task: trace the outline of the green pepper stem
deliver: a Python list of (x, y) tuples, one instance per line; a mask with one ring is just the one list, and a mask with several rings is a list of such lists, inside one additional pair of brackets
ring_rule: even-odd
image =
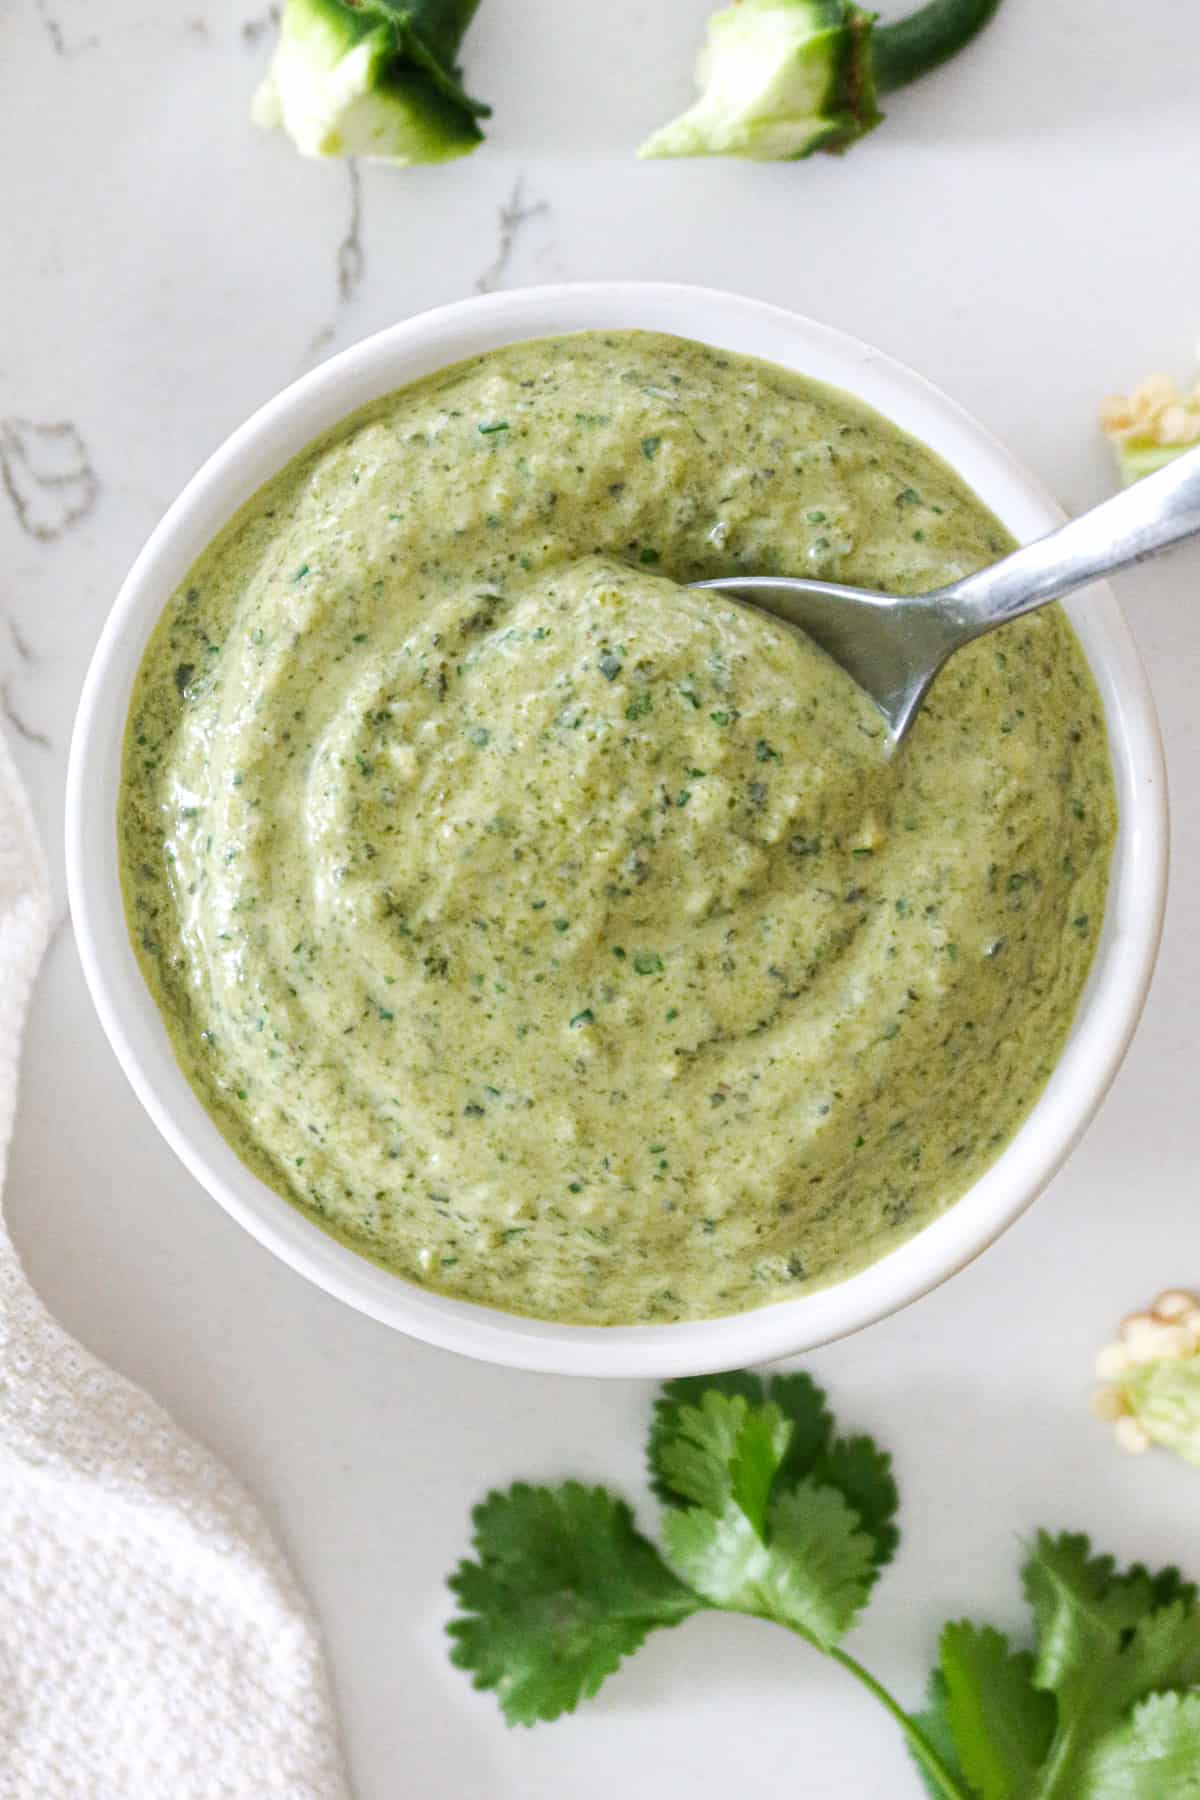
[(930, 0), (907, 18), (875, 28), (872, 38), (874, 77), (878, 93), (892, 92), (941, 65), (962, 50), (991, 19), (1001, 0)]
[(459, 48), (479, 4), (479, 0), (406, 0), (403, 6), (388, 9), (402, 12), (410, 26), (422, 34), (432, 49), (450, 64), (456, 61)]

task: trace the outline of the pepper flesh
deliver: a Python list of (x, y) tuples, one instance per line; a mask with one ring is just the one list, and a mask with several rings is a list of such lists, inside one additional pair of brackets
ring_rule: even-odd
[(1152, 375), (1126, 396), (1110, 396), (1101, 409), (1101, 424), (1113, 452), (1122, 486), (1127, 486), (1164, 465), (1200, 442), (1200, 381), (1189, 392), (1180, 390), (1169, 375)]
[(853, 0), (739, 0), (712, 16), (696, 69), (701, 95), (689, 110), (653, 134), (638, 153), (644, 157), (726, 154), (759, 160), (797, 160), (819, 151), (842, 152), (882, 121), (875, 96), (906, 84), (959, 52), (991, 18), (1000, 0), (933, 0), (904, 20), (883, 26)]
[(479, 0), (341, 0), (286, 0), (273, 63), (254, 100), (253, 117), (264, 128), (282, 127), (303, 154), (315, 157), (363, 157), (402, 165), (444, 161), (469, 153), (483, 140), (479, 121), (490, 109), (464, 92), (455, 58)]
[(1135, 1454), (1157, 1443), (1186, 1461), (1200, 1467), (1200, 1297), (1186, 1289), (1170, 1289), (1160, 1294), (1149, 1312), (1128, 1316), (1121, 1327), (1119, 1340), (1103, 1347), (1097, 1358), (1096, 1371), (1104, 1384), (1093, 1394), (1092, 1407), (1097, 1416), (1111, 1422), (1119, 1448)]

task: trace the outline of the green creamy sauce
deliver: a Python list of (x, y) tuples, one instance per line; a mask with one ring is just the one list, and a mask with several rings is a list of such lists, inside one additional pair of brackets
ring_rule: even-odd
[(806, 572), (900, 592), (932, 588), (995, 558), (1009, 541), (982, 505), (937, 458), (858, 403), (781, 369), (666, 336), (590, 333), (510, 347), (442, 372), (363, 410), (290, 464), (224, 529), (171, 600), (145, 654), (129, 716), (119, 823), (128, 924), (186, 1076), (244, 1162), (312, 1219), (388, 1269), (440, 1291), (542, 1317), (607, 1324), (714, 1316), (778, 1300), (860, 1270), (945, 1209), (991, 1164), (1035, 1102), (1063, 1044), (1101, 926), (1116, 811), (1101, 706), (1079, 646), (1055, 609), (1013, 624), (953, 659), (901, 754), (887, 760), (878, 715), (851, 682), (802, 636), (735, 604), (676, 585), (733, 571)]

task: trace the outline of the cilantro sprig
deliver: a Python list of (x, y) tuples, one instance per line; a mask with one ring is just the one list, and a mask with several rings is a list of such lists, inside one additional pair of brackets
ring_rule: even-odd
[(453, 1661), (496, 1696), (510, 1725), (556, 1719), (590, 1696), (650, 1634), (708, 1609), (741, 1612), (784, 1627), (845, 1668), (886, 1708), (903, 1732), (926, 1787), (935, 1800), (1200, 1800), (1200, 1610), (1195, 1589), (1170, 1568), (1154, 1576), (1139, 1565), (1122, 1571), (1079, 1536), (1039, 1534), (1028, 1553), (1023, 1577), (1035, 1627), (1032, 1647), (1015, 1647), (993, 1627), (957, 1620), (944, 1628), (924, 1710), (910, 1713), (841, 1646), (897, 1545), (897, 1493), (888, 1456), (867, 1437), (839, 1437), (821, 1390), (807, 1375), (733, 1374), (668, 1382), (655, 1405), (648, 1443), (649, 1478), (662, 1507), (662, 1550), (638, 1530), (629, 1506), (605, 1489), (567, 1482), (553, 1488), (522, 1483), (489, 1495), (474, 1511), (475, 1560), (464, 1560), (450, 1581), (460, 1612), (450, 1625)]

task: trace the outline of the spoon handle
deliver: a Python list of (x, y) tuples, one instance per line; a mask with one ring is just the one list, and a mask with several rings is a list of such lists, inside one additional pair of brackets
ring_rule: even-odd
[(938, 598), (967, 635), (974, 636), (1064, 596), (1091, 581), (1149, 557), (1181, 541), (1200, 535), (1200, 451), (1198, 447), (1041, 539), (942, 591)]

